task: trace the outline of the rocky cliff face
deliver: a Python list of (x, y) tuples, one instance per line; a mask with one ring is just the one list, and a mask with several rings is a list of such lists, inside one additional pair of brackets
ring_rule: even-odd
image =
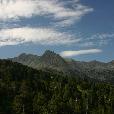
[(49, 69), (61, 72), (67, 75), (68, 74), (75, 76), (78, 75), (81, 77), (85, 77), (85, 76), (90, 78), (97, 79), (103, 81), (114, 82), (114, 61), (108, 62), (110, 63), (105, 63), (97, 61), (83, 62), (77, 61), (70, 59), (72, 60), (67, 60), (63, 58), (58, 54), (57, 54), (52, 51), (48, 50), (41, 56), (39, 56), (30, 54), (26, 54), (24, 53), (20, 55), (17, 57), (10, 59), (13, 61), (21, 63), (28, 66), (32, 67), (36, 69), (44, 69), (49, 70)]

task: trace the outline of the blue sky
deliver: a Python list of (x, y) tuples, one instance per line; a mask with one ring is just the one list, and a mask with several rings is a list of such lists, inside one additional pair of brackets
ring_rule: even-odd
[(0, 0), (0, 58), (4, 58), (13, 57), (18, 55), (24, 52), (29, 53), (40, 55), (46, 50), (52, 50), (64, 57), (72, 58), (76, 60), (85, 61), (97, 60), (106, 62), (114, 60), (114, 55), (113, 51), (114, 47), (114, 6), (114, 0)]

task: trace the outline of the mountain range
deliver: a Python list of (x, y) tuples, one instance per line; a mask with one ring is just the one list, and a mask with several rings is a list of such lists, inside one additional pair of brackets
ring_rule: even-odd
[(114, 83), (114, 60), (110, 62), (106, 63), (97, 61), (96, 60), (88, 62), (78, 61), (71, 59), (67, 59), (63, 58), (58, 54), (55, 53), (55, 52), (48, 50), (46, 50), (44, 54), (41, 56), (30, 54), (23, 53), (18, 56), (19, 57), (10, 58), (11, 61), (20, 63), (24, 65), (26, 65), (35, 69), (41, 70), (40, 69), (48, 71), (48, 70), (52, 70), (59, 73), (64, 73), (65, 75), (69, 75), (69, 74), (73, 76), (77, 76), (77, 75), (81, 77), (82, 78), (86, 77), (89, 78), (99, 80), (101, 81)]
[[(114, 114), (114, 85), (107, 83), (109, 84), (99, 81), (93, 81), (85, 78), (81, 79), (77, 74), (77, 78), (70, 75), (67, 76), (63, 74), (58, 74), (52, 70), (48, 72), (49, 68), (47, 71), (37, 70), (21, 64), (16, 62), (12, 62), (11, 60), (0, 60), (0, 114)], [(37, 56), (31, 55), (26, 55), (26, 58), (23, 58), (23, 61), (27, 61), (29, 57), (32, 58), (38, 58)], [(61, 67), (60, 68), (63, 66), (63, 63), (68, 64), (64, 59), (60, 59), (64, 61), (62, 64), (59, 63)], [(50, 65), (52, 61), (47, 61), (49, 65)], [(41, 56), (39, 61), (42, 61)], [(47, 57), (47, 52), (46, 55)]]
[[(48, 50), (41, 56), (34, 55), (30, 54), (26, 54), (24, 53), (15, 58), (11, 58), (8, 60), (0, 60), (0, 114), (88, 114), (114, 114), (114, 76), (114, 72), (113, 68), (114, 66), (113, 61), (108, 63), (104, 63), (96, 61), (86, 62), (81, 62), (70, 59), (66, 59), (57, 54), (53, 52)], [(106, 83), (110, 81), (112, 83)]]

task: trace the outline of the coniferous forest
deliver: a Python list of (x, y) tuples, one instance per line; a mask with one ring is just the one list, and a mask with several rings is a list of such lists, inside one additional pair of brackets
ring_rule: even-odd
[(63, 74), (56, 73), (52, 71), (48, 71), (36, 70), (20, 64), (18, 63), (12, 62), (8, 60), (0, 60), (0, 114), (114, 114), (114, 86), (108, 83), (104, 83), (99, 81), (90, 80), (89, 78), (85, 78), (81, 79), (80, 77), (76, 76), (75, 77), (71, 76), (66, 76)]

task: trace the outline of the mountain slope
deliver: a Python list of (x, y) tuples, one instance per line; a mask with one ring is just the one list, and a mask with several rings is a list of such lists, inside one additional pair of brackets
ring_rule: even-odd
[(114, 83), (114, 62), (112, 61), (108, 63), (105, 63), (97, 61), (83, 62), (72, 60), (72, 59), (70, 60), (62, 58), (61, 56), (51, 51), (47, 50), (42, 56), (33, 55), (29, 54), (28, 55), (26, 54), (22, 54), (18, 57), (13, 58), (10, 60), (21, 63), (28, 66), (32, 67), (36, 69), (44, 69), (49, 70), (49, 69), (57, 71), (62, 72), (67, 75), (74, 75), (72, 76), (78, 75), (83, 78), (84, 77), (86, 76), (87, 77), (100, 80), (101, 81), (105, 81)]
[(36, 70), (18, 63), (12, 62), (8, 60), (0, 60), (0, 114), (84, 114), (88, 113), (95, 114), (100, 114), (104, 112), (103, 114), (113, 114), (114, 110), (113, 108), (114, 106), (114, 88), (112, 85), (103, 83), (93, 82), (95, 81), (90, 81), (86, 79), (82, 79), (69, 76), (59, 75), (53, 72), (47, 72), (39, 70)]
[(52, 69), (56, 71), (63, 72), (70, 74), (69, 72), (70, 72), (73, 70), (69, 68), (71, 67), (68, 67), (68, 63), (59, 55), (51, 51), (47, 50), (42, 56), (38, 56), (29, 54), (25, 54), (25, 53), (22, 54), (17, 57), (10, 59), (11, 60), (15, 62), (18, 62), (31, 67), (37, 69)]

